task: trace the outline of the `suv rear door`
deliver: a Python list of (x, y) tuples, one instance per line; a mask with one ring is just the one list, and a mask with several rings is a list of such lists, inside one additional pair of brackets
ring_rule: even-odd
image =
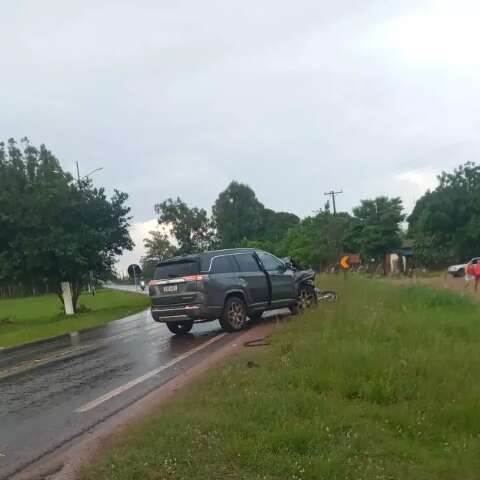
[(285, 263), (276, 257), (268, 253), (261, 251), (256, 251), (257, 254), (264, 268), (267, 272), (271, 283), (272, 293), (272, 306), (282, 306), (291, 304), (295, 297), (295, 285), (293, 272), (291, 269), (287, 269)]
[(208, 296), (208, 303), (213, 306), (223, 307), (225, 299), (225, 293), (232, 290), (243, 290), (239, 267), (232, 254), (222, 254), (211, 257), (210, 266), (208, 270), (208, 288), (205, 289)]
[(268, 282), (266, 274), (261, 268), (256, 258), (254, 257), (253, 252), (247, 252), (243, 253), (237, 253), (233, 255), (238, 264), (240, 271), (239, 275), (245, 282), (247, 293), (250, 298), (250, 307), (257, 309), (267, 308), (270, 300), (270, 295)]

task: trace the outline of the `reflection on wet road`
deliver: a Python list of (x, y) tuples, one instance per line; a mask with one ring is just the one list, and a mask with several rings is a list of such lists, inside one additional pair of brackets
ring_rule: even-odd
[[(100, 421), (123, 408), (176, 375), (180, 369), (187, 368), (207, 352), (199, 347), (215, 337), (208, 349), (221, 345), (227, 338), (220, 335), (221, 331), (218, 322), (213, 322), (195, 325), (191, 335), (175, 338), (164, 325), (155, 323), (151, 318), (149, 310), (99, 328), (39, 343), (29, 347), (0, 352), (0, 479), (5, 479), (14, 471), (95, 425)], [(98, 399), (106, 395), (107, 399), (98, 404)], [(86, 404), (94, 407), (85, 410)], [(184, 361), (173, 363), (179, 358)], [(121, 392), (111, 396), (111, 392)], [(193, 355), (187, 354), (194, 349)]]
[(148, 295), (148, 285), (146, 285), (145, 289), (142, 291), (139, 284), (135, 285), (131, 284), (118, 284), (106, 283), (105, 286), (107, 288), (111, 288), (116, 290), (127, 291), (137, 293), (142, 293), (146, 295)]

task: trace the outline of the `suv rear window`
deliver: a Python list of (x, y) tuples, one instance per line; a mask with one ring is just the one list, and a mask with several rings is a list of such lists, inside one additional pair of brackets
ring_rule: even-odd
[(199, 274), (199, 267), (197, 262), (193, 260), (185, 260), (181, 261), (171, 262), (160, 264), (156, 267), (154, 275), (154, 279), (158, 280), (159, 279), (174, 278), (186, 276)]
[(212, 258), (212, 262), (211, 273), (225, 273), (238, 272), (238, 268), (235, 263), (232, 255), (223, 255)]
[(244, 254), (236, 254), (235, 257), (240, 267), (241, 272), (256, 272), (261, 270), (257, 262), (251, 253), (246, 253)]

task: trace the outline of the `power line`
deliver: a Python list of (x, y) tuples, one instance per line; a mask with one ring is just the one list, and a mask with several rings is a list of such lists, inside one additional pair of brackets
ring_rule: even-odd
[(342, 194), (344, 192), (342, 191), (336, 191), (330, 190), (332, 191), (326, 192), (323, 194), (330, 197), (331, 195), (333, 208), (333, 213), (336, 214), (336, 201), (335, 199), (336, 195)]

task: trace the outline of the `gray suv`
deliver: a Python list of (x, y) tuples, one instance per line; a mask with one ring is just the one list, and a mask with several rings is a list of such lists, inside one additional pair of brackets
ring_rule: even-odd
[(218, 319), (222, 327), (228, 331), (239, 331), (246, 325), (248, 319), (257, 321), (266, 310), (288, 307), (295, 313), (308, 307), (317, 301), (314, 283), (315, 274), (312, 270), (300, 271), (287, 261), (281, 260), (270, 253), (253, 249), (231, 249), (227, 250), (212, 251), (172, 258), (157, 265), (153, 279), (149, 285), (152, 318), (158, 322), (165, 322), (170, 331), (176, 334), (184, 334), (190, 331), (194, 323), (214, 320)]

